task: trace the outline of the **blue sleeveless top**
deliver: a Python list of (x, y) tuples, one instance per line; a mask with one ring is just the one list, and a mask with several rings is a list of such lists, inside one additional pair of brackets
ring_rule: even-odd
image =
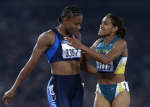
[[(68, 45), (69, 43), (69, 42), (64, 40), (64, 36), (57, 31), (57, 29), (52, 29), (53, 33), (54, 31), (55, 37), (55, 42), (45, 53), (45, 54), (47, 58), (49, 63), (60, 61), (75, 60), (79, 60), (81, 55), (81, 50), (77, 49), (76, 49), (73, 47)], [(71, 35), (73, 36), (77, 37), (75, 35)]]
[[(111, 62), (107, 64), (104, 64), (100, 62), (96, 61), (97, 72), (106, 73), (122, 74), (124, 74), (125, 70), (125, 68), (127, 60), (127, 56), (120, 56)], [(106, 45), (104, 43), (104, 39), (103, 37), (97, 45), (95, 49), (96, 51), (97, 52), (103, 54), (107, 54), (114, 46), (115, 42), (120, 39), (119, 37), (118, 39), (117, 35), (111, 42)]]

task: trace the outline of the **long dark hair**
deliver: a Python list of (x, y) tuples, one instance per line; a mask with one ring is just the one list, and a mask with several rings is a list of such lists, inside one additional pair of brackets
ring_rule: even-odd
[(121, 38), (124, 38), (126, 34), (126, 30), (124, 26), (124, 22), (122, 18), (120, 16), (112, 14), (113, 13), (108, 13), (106, 16), (112, 19), (111, 20), (113, 26), (117, 26), (118, 28), (117, 32), (116, 33), (117, 36)]
[(79, 7), (78, 7), (74, 5), (68, 5), (70, 6), (66, 6), (62, 12), (58, 20), (60, 24), (61, 22), (62, 24), (62, 21), (64, 17), (71, 18), (75, 16), (82, 16), (83, 15)]

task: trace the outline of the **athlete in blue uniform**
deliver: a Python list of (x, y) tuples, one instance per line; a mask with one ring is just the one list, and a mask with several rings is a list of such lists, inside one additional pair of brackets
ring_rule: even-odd
[(82, 106), (83, 96), (83, 88), (81, 83), (80, 74), (80, 61), (81, 51), (80, 49), (76, 49), (68, 44), (68, 41), (64, 41), (64, 37), (73, 37), (79, 40), (80, 40), (81, 36), (79, 31), (81, 28), (82, 19), (83, 17), (81, 12), (79, 8), (75, 6), (67, 6), (63, 11), (59, 19), (59, 25), (55, 28), (45, 32), (40, 35), (36, 44), (34, 48), (31, 56), (29, 60), (22, 70), (21, 71), (16, 80), (14, 84), (4, 95), (2, 99), (2, 100), (4, 104), (8, 104), (13, 97), (17, 88), (22, 82), (31, 72), (39, 60), (41, 56), (45, 54), (51, 67), (52, 75), (49, 81), (47, 88), (47, 93), (49, 105), (51, 107), (80, 107)]
[(94, 107), (129, 107), (130, 103), (130, 96), (129, 91), (128, 84), (125, 80), (125, 76), (124, 76), (126, 64), (128, 56), (127, 45), (125, 39), (124, 41), (125, 31), (122, 19), (118, 16), (117, 16), (110, 13), (103, 18), (98, 34), (101, 37), (91, 46), (93, 47), (89, 48), (82, 44), (76, 39), (67, 37), (66, 40), (67, 40), (73, 44), (70, 44), (70, 45), (82, 50), (83, 51), (90, 57), (95, 59), (96, 61), (96, 68), (90, 65), (84, 64), (87, 67), (86, 70), (97, 74), (97, 87), (95, 101)]

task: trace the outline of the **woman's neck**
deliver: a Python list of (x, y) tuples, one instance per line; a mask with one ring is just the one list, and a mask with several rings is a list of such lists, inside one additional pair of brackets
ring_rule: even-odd
[(62, 34), (64, 36), (69, 36), (69, 32), (68, 34), (61, 23), (60, 25), (56, 27), (56, 28), (60, 34)]
[(112, 35), (105, 36), (104, 39), (104, 44), (107, 45), (108, 44), (114, 39), (115, 35), (116, 34), (110, 34)]

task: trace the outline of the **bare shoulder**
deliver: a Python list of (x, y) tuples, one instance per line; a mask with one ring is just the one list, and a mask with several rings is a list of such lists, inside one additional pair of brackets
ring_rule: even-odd
[(119, 39), (118, 42), (117, 40), (115, 44), (119, 44), (126, 45), (126, 40), (122, 39)]
[(38, 40), (38, 41), (46, 44), (51, 45), (55, 42), (55, 35), (53, 31), (51, 30), (47, 30), (49, 31), (46, 31), (39, 35)]
[(114, 45), (116, 47), (120, 47), (124, 48), (128, 46), (127, 45), (126, 40), (122, 39), (120, 39), (116, 41)]
[(113, 45), (120, 50), (122, 50), (122, 56), (128, 56), (128, 51), (127, 44), (126, 40), (122, 39), (119, 40)]

